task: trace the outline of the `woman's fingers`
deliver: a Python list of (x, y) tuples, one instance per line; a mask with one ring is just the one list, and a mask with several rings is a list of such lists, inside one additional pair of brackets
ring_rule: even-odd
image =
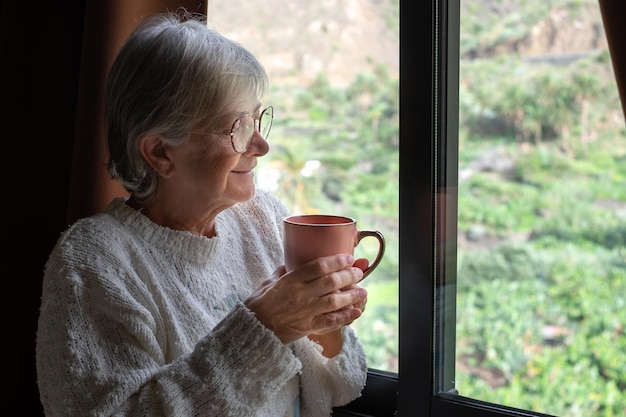
[[(275, 333), (285, 344), (309, 334), (326, 332), (349, 324), (361, 315), (362, 310), (354, 306), (364, 305), (367, 295), (366, 290), (355, 285), (362, 277), (363, 273), (360, 268), (352, 266), (354, 259), (349, 255), (339, 255), (318, 259), (278, 278), (274, 277), (267, 280), (244, 302), (263, 324)], [(285, 272), (280, 268), (276, 273)]]
[(295, 275), (295, 279), (304, 283), (315, 280), (330, 273), (342, 270), (353, 265), (355, 261), (354, 256), (347, 254), (341, 254), (318, 258), (296, 268), (291, 274)]
[(305, 285), (303, 287), (311, 296), (318, 297), (337, 291), (354, 284), (362, 279), (363, 274), (362, 269), (354, 266), (354, 258), (350, 255), (339, 255), (319, 258), (304, 265), (290, 273), (290, 278)]
[(351, 323), (360, 317), (362, 313), (360, 309), (350, 307), (316, 316), (317, 321), (308, 334), (324, 334), (338, 329)]
[(323, 296), (318, 299), (319, 314), (334, 312), (341, 310), (347, 307), (351, 307), (361, 303), (367, 298), (367, 291), (363, 288), (356, 286), (351, 286), (351, 288), (330, 293)]
[(354, 266), (359, 268), (363, 271), (368, 268), (369, 264), (369, 260), (366, 258), (359, 258), (355, 260), (353, 264)]
[[(365, 292), (365, 297), (358, 301), (353, 304), (353, 307), (357, 308), (363, 312), (365, 311), (365, 309), (367, 301), (367, 292)], [(344, 288), (344, 291), (353, 288), (359, 288), (365, 291), (365, 289), (357, 285), (353, 285), (353, 286), (346, 288)]]

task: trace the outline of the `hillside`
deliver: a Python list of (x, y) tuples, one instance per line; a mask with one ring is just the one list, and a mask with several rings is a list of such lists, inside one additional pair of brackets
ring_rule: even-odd
[(584, 1), (574, 4), (569, 4), (556, 0), (547, 1), (535, 0), (523, 2), (507, 0), (482, 0), (469, 2), (461, 1), (462, 16), (461, 21), (461, 48), (463, 58), (487, 58), (502, 54), (515, 53), (538, 60), (547, 60), (555, 62), (566, 62), (596, 51), (608, 48), (600, 12), (597, 1)]
[[(210, 0), (209, 5), (209, 21), (220, 31), (243, 44), (259, 56), (270, 74), (273, 83), (290, 84), (307, 83), (323, 70), (334, 85), (346, 85), (358, 73), (370, 70), (380, 63), (386, 64), (393, 75), (399, 72), (398, 0), (326, 0), (315, 2), (304, 0), (266, 0), (252, 8), (232, 0)], [(581, 2), (573, 6), (557, 6), (561, 1), (530, 0), (523, 2), (508, 0), (479, 0), (475, 1), (461, 1), (462, 14), (461, 47), (463, 57), (467, 59), (492, 57), (502, 53), (515, 52), (534, 60), (558, 62), (567, 62), (595, 51), (607, 49), (601, 17), (596, 1)]]
[(280, 0), (265, 0), (254, 5), (262, 6), (242, 9), (241, 3), (230, 0), (210, 0), (209, 5), (209, 22), (223, 33), (249, 48), (259, 57), (271, 76), (272, 82), (296, 84), (310, 81), (321, 71), (327, 72), (333, 85), (345, 85), (351, 81), (355, 74), (370, 70), (379, 63), (385, 63), (393, 74), (398, 74), (398, 46), (397, 13), (393, 5), (398, 1), (388, 0), (328, 0), (320, 1), (294, 0), (287, 2)]

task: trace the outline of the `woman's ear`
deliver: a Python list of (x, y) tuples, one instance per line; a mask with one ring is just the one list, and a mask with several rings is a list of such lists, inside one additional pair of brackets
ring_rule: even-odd
[(139, 140), (138, 147), (140, 153), (149, 165), (156, 171), (159, 176), (166, 178), (170, 177), (174, 171), (174, 165), (172, 160), (169, 155), (169, 145), (158, 135), (150, 134), (141, 137)]

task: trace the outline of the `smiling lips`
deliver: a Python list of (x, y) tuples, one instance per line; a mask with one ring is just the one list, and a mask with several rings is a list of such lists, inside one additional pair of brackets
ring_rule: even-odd
[(242, 174), (252, 173), (256, 165), (255, 163), (255, 165), (249, 168), (250, 169), (242, 170), (234, 170), (230, 171), (233, 173)]
[(230, 172), (238, 174), (243, 174), (252, 173), (253, 171), (253, 169), (248, 169), (250, 170), (234, 170)]

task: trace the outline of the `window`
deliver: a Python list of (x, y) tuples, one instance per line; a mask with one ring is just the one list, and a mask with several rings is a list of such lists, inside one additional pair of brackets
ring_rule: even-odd
[[(398, 317), (372, 299), (365, 314), (380, 310), (382, 325), (357, 329), (364, 340), (377, 335), (383, 352), (367, 351), (372, 366), (363, 397), (336, 411), (336, 416), (518, 416), (623, 414), (625, 335), (626, 253), (625, 133), (617, 92), (610, 73), (608, 51), (601, 52), (602, 27), (588, 18), (597, 6), (595, 1), (494, 2), (489, 9), (480, 0), (433, 0), (398, 4), (404, 13), (391, 6), (385, 19), (399, 19), (399, 86), (393, 86), (394, 70), (386, 72), (370, 61), (360, 78), (347, 77), (344, 86), (359, 82), (361, 104), (368, 109), (366, 122), (340, 107), (347, 93), (323, 76), (332, 70), (307, 50), (302, 36), (319, 36), (318, 42), (333, 44), (334, 53), (346, 53), (346, 43), (332, 37), (346, 10), (358, 13), (367, 2), (323, 2), (325, 6), (341, 8), (334, 19), (316, 18), (321, 3), (308, 3), (304, 9), (281, 8), (281, 19), (306, 13), (310, 25), (296, 32), (267, 7), (257, 14), (255, 32), (244, 26), (230, 32), (243, 43), (256, 37), (271, 53), (271, 65), (289, 81), (299, 74), (313, 74), (300, 95), (287, 90), (271, 93), (300, 112), (286, 115), (275, 102), (276, 122), (271, 140), (284, 153), (267, 168), (283, 167), (283, 185), (295, 190), (289, 198), (298, 210), (353, 210), (364, 203), (355, 192), (348, 203), (340, 199), (308, 201), (312, 188), (337, 196), (360, 189), (363, 176), (377, 186), (379, 200), (366, 200), (379, 211), (377, 215), (355, 214), (360, 225), (385, 231), (389, 244), (384, 268), (370, 276), (370, 295), (398, 301)], [(524, 39), (519, 33), (545, 18), (566, 19), (563, 13), (580, 13), (579, 31), (593, 31), (598, 49), (559, 57), (592, 69), (567, 74), (600, 89), (603, 100), (594, 100), (594, 140), (586, 142), (594, 154), (584, 153), (583, 142), (558, 143), (564, 136), (580, 138), (588, 129), (576, 121), (569, 133), (562, 122), (540, 117), (557, 113), (558, 105), (545, 102), (517, 118), (513, 104), (489, 102), (500, 93), (529, 93), (534, 82), (555, 80), (557, 67), (536, 79), (523, 78), (519, 71), (530, 69), (497, 52), (484, 52), (507, 43), (484, 43), (474, 31), (484, 19), (494, 18), (488, 11), (501, 13), (491, 22), (493, 38)], [(590, 360), (606, 364), (575, 389), (545, 381), (582, 370)], [(349, 164), (335, 170), (336, 181), (320, 181), (319, 171), (347, 159), (327, 160), (340, 148), (344, 154), (358, 148), (343, 148), (344, 144), (360, 145)], [(500, 85), (494, 73), (478, 73), (476, 56), (499, 57), (497, 68), (510, 74)], [(397, 274), (396, 293), (385, 294), (378, 275)], [(397, 133), (375, 115), (392, 112), (398, 103)], [(564, 100), (582, 114), (586, 95), (579, 91)], [(399, 90), (399, 103), (390, 94), (381, 100), (383, 80)], [(283, 50), (296, 51), (296, 69), (283, 65)], [(217, 12), (221, 6), (211, 3), (216, 23), (238, 21)], [(486, 244), (489, 250), (468, 252), (467, 239)], [(561, 404), (541, 402), (548, 394), (572, 399)], [(396, 154), (391, 139), (381, 149), (373, 139), (388, 138), (399, 137)], [(596, 333), (575, 341), (569, 338), (591, 327)], [(496, 85), (501, 87), (482, 92), (467, 85), (471, 81), (478, 86)], [(276, 172), (268, 168), (265, 186), (271, 187)], [(542, 84), (534, 98), (543, 97), (550, 84)], [(535, 396), (515, 392), (535, 386)], [(554, 187), (559, 177), (577, 178)], [(587, 265), (602, 267), (592, 278)], [(542, 193), (557, 198), (547, 206)], [(560, 83), (555, 92), (573, 91)], [(359, 43), (361, 52), (375, 46)], [(558, 167), (559, 175), (542, 167)], [(599, 74), (599, 79), (585, 78), (585, 74)], [(566, 217), (558, 210), (564, 207), (570, 209)], [(570, 227), (585, 220), (586, 227)], [(370, 173), (382, 175), (378, 183)], [(525, 140), (516, 144), (515, 133)], [(568, 296), (574, 308), (566, 309)], [(308, 195), (297, 193), (306, 186)], [(599, 152), (608, 145), (612, 152)], [(372, 106), (378, 100), (385, 108)], [(398, 210), (390, 216), (385, 210)]]
[[(398, 409), (402, 415), (462, 416), (485, 415), (620, 415), (626, 408), (622, 394), (625, 386), (623, 361), (626, 338), (623, 328), (626, 281), (624, 211), (624, 124), (607, 51), (598, 46), (574, 54), (554, 53), (561, 62), (549, 68), (537, 55), (520, 63), (520, 58), (497, 54), (506, 37), (524, 39), (518, 31), (529, 30), (530, 22), (554, 23), (569, 18), (579, 30), (588, 30), (599, 46), (603, 36), (596, 2), (538, 2), (523, 14), (531, 2), (499, 2), (486, 11), (483, 1), (463, 1), (433, 2), (423, 21), (413, 14), (405, 27), (414, 39), (428, 39), (427, 30), (434, 31), (433, 51), (425, 44), (420, 53), (412, 41), (408, 58), (401, 48), (401, 71), (400, 240), (400, 367)], [(476, 66), (488, 67), (486, 61), (471, 60), (478, 48), (467, 48), (472, 39), (468, 29), (480, 26), (475, 17), (487, 18), (493, 9), (503, 12), (490, 25), (491, 40), (477, 42), (489, 56), (498, 56), (496, 69), (509, 75), (499, 80), (497, 72), (477, 74)], [(502, 123), (497, 133), (510, 132), (505, 146), (514, 162), (504, 156), (493, 158), (493, 149), (502, 150), (500, 138), (481, 123), (488, 121)], [(511, 106), (516, 91), (534, 95), (521, 119), (517, 119), (521, 105)], [(470, 251), (463, 240), (479, 238), (499, 238), (486, 249)], [(483, 387), (489, 379), (478, 371), (490, 371), (501, 378), (502, 388)], [(432, 140), (429, 144), (415, 142), (416, 133), (423, 126), (429, 126)], [(428, 71), (415, 55), (433, 57), (433, 74)], [(589, 116), (585, 102), (593, 98), (597, 114)], [(481, 165), (477, 177), (467, 178), (489, 156), (491, 166)], [(429, 242), (417, 242), (414, 236), (430, 237)], [(494, 101), (501, 92), (510, 102)], [(419, 80), (433, 80), (431, 85), (419, 86)], [(529, 139), (532, 143), (516, 142), (515, 136)], [(594, 140), (589, 134), (590, 119), (594, 127)], [(436, 23), (430, 28), (426, 20), (433, 17)], [(496, 84), (500, 88), (472, 89)]]
[[(557, 195), (561, 206), (571, 210), (562, 216), (565, 226), (547, 212), (551, 199), (533, 199), (524, 193), (516, 198), (518, 205), (537, 203), (533, 226), (535, 233), (527, 247), (496, 245), (497, 251), (468, 254), (460, 239), (485, 230), (467, 229), (466, 219), (473, 212), (465, 175), (472, 159), (459, 159), (468, 154), (470, 136), (467, 131), (469, 114), (466, 100), (473, 98), (466, 84), (472, 74), (464, 41), (468, 41), (467, 24), (475, 14), (485, 14), (479, 1), (432, 1), (417, 13), (401, 14), (400, 187), (400, 338), (397, 410), (399, 415), (460, 416), (623, 415), (624, 367), (624, 297), (626, 282), (624, 212), (624, 124), (606, 51), (598, 53), (597, 49), (559, 58), (574, 59), (577, 66), (568, 67), (568, 82), (578, 83), (579, 91), (565, 100), (579, 116), (585, 114), (580, 85), (596, 85), (605, 99), (594, 102), (600, 113), (592, 152), (584, 146), (589, 142), (559, 143), (569, 132), (553, 119), (541, 120), (542, 130), (535, 131), (535, 137), (545, 130), (544, 143), (519, 157), (517, 175), (545, 174), (547, 169), (533, 170), (532, 158), (570, 159), (556, 170), (572, 169), (555, 177), (576, 177), (577, 181), (561, 183), (561, 194), (556, 194), (550, 179), (547, 188), (531, 185), (551, 196)], [(508, 328), (509, 333), (498, 335), (509, 342), (512, 350), (525, 348), (523, 381), (538, 391), (523, 398), (497, 390), (478, 392), (469, 372), (458, 366), (469, 345), (492, 342), (497, 328)], [(531, 279), (522, 277), (509, 263), (504, 276), (482, 284), (513, 304), (517, 293), (522, 302), (517, 305), (498, 305), (519, 309), (503, 322), (501, 317), (478, 318), (489, 331), (486, 339), (476, 339), (468, 344), (466, 328), (476, 317), (465, 316), (476, 293), (480, 256), (515, 260), (521, 256), (532, 269)], [(597, 21), (589, 20), (598, 4), (594, 2), (546, 2), (536, 3), (534, 11), (553, 19), (564, 18), (563, 13), (580, 13), (574, 23), (594, 33), (598, 42), (604, 37)], [(524, 22), (515, 24), (527, 2), (502, 2), (512, 13), (500, 16), (504, 24), (495, 26), (503, 32), (523, 29)], [(372, 373), (376, 386), (365, 393), (381, 404), (395, 393), (390, 383)], [(496, 213), (503, 208), (516, 209), (501, 202), (509, 188), (491, 195), (491, 206), (480, 213)], [(523, 340), (531, 334), (523, 325), (521, 333), (516, 333), (515, 321), (524, 319), (527, 327), (538, 329), (535, 341)], [(541, 91), (542, 97), (559, 98), (555, 93), (572, 92), (564, 83), (557, 90)], [(562, 338), (591, 327), (595, 332), (575, 341)], [(544, 114), (559, 115), (560, 109), (555, 101), (540, 110)], [(584, 123), (571, 122), (577, 126), (577, 141), (587, 133)], [(570, 377), (555, 386), (548, 381), (569, 373)], [(511, 87), (523, 79), (519, 73), (511, 72)], [(508, 387), (523, 387), (519, 380), (509, 379)], [(507, 119), (509, 131), (515, 132), (515, 119)], [(527, 112), (524, 119), (530, 122), (538, 116)], [(578, 312), (567, 311), (568, 298)], [(389, 411), (377, 411), (370, 415), (394, 415)], [(514, 180), (523, 185), (531, 180), (518, 177)], [(565, 401), (544, 402), (546, 396)], [(587, 265), (602, 266), (591, 273)], [(585, 378), (577, 378), (572, 374), (583, 371)], [(529, 145), (512, 143), (524, 151)], [(357, 409), (367, 415), (368, 405)], [(521, 230), (508, 225), (514, 235)], [(564, 255), (579, 259), (558, 259)], [(385, 393), (378, 384), (389, 387)], [(594, 370), (590, 363), (601, 364)], [(606, 145), (611, 151), (601, 152)]]

